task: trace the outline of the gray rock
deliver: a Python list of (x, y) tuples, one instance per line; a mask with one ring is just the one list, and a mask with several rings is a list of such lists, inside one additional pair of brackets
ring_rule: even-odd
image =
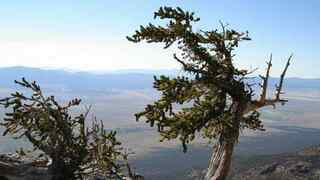
[(232, 178), (235, 180), (294, 180), (315, 179), (320, 179), (319, 173), (320, 171), (320, 146), (312, 146), (314, 147), (307, 148), (303, 150), (296, 153), (270, 156), (270, 158), (266, 163), (262, 163), (262, 165), (256, 167), (250, 168), (241, 172), (236, 173), (236, 175)]
[[(16, 154), (0, 154), (0, 180), (50, 180), (52, 176), (49, 175), (47, 165), (48, 167), (49, 162), (48, 160), (38, 161), (33, 160), (35, 159), (29, 158), (24, 158), (20, 157)], [(133, 176), (135, 177), (129, 178), (125, 178), (122, 180), (144, 180), (143, 176), (137, 174)], [(84, 179), (87, 180), (106, 180), (105, 178), (97, 176), (93, 177), (89, 176)]]
[(39, 164), (35, 163), (32, 159), (22, 158), (19, 157), (15, 154), (8, 154), (4, 155), (0, 155), (0, 180), (2, 179), (15, 180), (48, 180), (52, 177), (47, 173), (47, 169), (48, 168), (39, 166)]

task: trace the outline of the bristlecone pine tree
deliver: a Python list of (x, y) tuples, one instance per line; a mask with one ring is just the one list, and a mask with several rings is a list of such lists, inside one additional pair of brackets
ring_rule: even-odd
[[(123, 152), (121, 144), (116, 138), (116, 131), (107, 132), (104, 128), (103, 124), (93, 120), (91, 128), (87, 127), (85, 121), (90, 109), (89, 107), (85, 113), (74, 116), (70, 115), (70, 110), (80, 104), (81, 99), (75, 99), (64, 105), (60, 105), (53, 96), (46, 97), (41, 90), (39, 85), (34, 82), (30, 83), (23, 78), (22, 81), (14, 81), (31, 92), (26, 91), (26, 95), (19, 92), (14, 93), (9, 97), (0, 100), (0, 104), (7, 108), (11, 108), (11, 112), (6, 113), (4, 121), (0, 123), (6, 129), (3, 135), (11, 134), (18, 138), (25, 137), (33, 145), (34, 149), (41, 152), (40, 157), (44, 156), (50, 158), (52, 161), (48, 168), (53, 180), (69, 180), (82, 179), (88, 175), (98, 175), (105, 178), (112, 179), (124, 179), (124, 168), (129, 168), (127, 161), (127, 154)], [(133, 175), (130, 170), (129, 176)]]
[[(162, 7), (154, 14), (154, 18), (158, 18), (169, 21), (165, 26), (149, 24), (147, 26), (143, 26), (127, 39), (135, 43), (143, 41), (150, 43), (164, 43), (164, 48), (168, 48), (174, 44), (181, 50), (179, 55), (175, 54), (173, 56), (175, 60), (181, 64), (183, 69), (186, 74), (173, 78), (162, 76), (154, 78), (154, 87), (162, 94), (159, 100), (151, 104), (147, 105), (144, 111), (136, 114), (137, 121), (144, 116), (147, 122), (152, 126), (156, 125), (159, 132), (163, 140), (180, 139), (182, 143), (184, 151), (188, 150), (186, 145), (196, 138), (197, 133), (201, 133), (205, 138), (212, 139), (216, 139), (217, 144), (214, 146), (212, 156), (205, 179), (210, 180), (225, 180), (229, 170), (234, 147), (238, 140), (240, 130), (246, 128), (257, 130), (263, 130), (263, 126), (257, 110), (262, 107), (270, 105), (274, 107), (276, 103), (284, 103), (288, 101), (280, 98), (282, 88), (285, 74), (290, 63), (291, 55), (288, 60), (276, 89), (275, 97), (271, 99), (267, 98), (268, 79), (271, 66), (271, 58), (268, 64), (267, 72), (265, 76), (261, 76), (262, 80), (260, 97), (254, 99), (254, 91), (252, 87), (246, 79), (250, 73), (248, 70), (239, 69), (233, 65), (234, 50), (238, 45), (240, 41), (249, 40), (248, 33), (242, 33), (228, 28), (222, 24), (221, 30), (216, 30), (208, 31), (202, 30), (196, 33), (193, 29), (192, 24), (200, 20), (193, 15), (195, 14), (183, 10), (180, 8)], [(184, 105), (181, 109), (175, 110), (178, 105)]]

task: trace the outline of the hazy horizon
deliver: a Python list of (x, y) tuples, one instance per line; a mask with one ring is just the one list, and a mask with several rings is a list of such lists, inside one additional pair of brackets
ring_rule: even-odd
[[(177, 68), (175, 69), (128, 69), (124, 69), (104, 70), (77, 70), (65, 68), (44, 67), (38, 67), (18, 66), (6, 66), (4, 67), (0, 67), (0, 69), (20, 68), (33, 69), (48, 71), (63, 71), (67, 73), (87, 73), (95, 75), (106, 75), (111, 73), (112, 74), (141, 74), (162, 75), (160, 74), (167, 75), (173, 75), (176, 73), (182, 72), (182, 70)], [(306, 77), (290, 76), (286, 76), (285, 79), (291, 78), (304, 79), (313, 79), (317, 80), (320, 79), (320, 77)], [(271, 76), (269, 77), (276, 78), (280, 78), (276, 76)], [(256, 77), (260, 75), (257, 74), (251, 77)]]

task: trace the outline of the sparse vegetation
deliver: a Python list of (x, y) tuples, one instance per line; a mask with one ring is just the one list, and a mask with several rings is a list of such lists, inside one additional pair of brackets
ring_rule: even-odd
[[(8, 97), (0, 100), (0, 103), (6, 108), (10, 108), (11, 111), (5, 114), (4, 122), (0, 124), (6, 129), (3, 135), (11, 134), (18, 138), (26, 138), (33, 146), (35, 151), (41, 151), (39, 157), (45, 157), (53, 161), (49, 166), (49, 172), (52, 176), (52, 180), (65, 180), (82, 179), (87, 175), (97, 175), (111, 179), (120, 179), (124, 177), (124, 169), (128, 167), (127, 158), (128, 154), (124, 153), (121, 143), (117, 140), (115, 131), (107, 132), (104, 128), (103, 123), (93, 119), (91, 127), (87, 126), (86, 121), (90, 108), (84, 113), (77, 115), (71, 115), (71, 109), (80, 105), (81, 99), (73, 99), (65, 105), (60, 105), (57, 101), (54, 96), (45, 96), (40, 87), (36, 82), (29, 82), (23, 78), (22, 81), (14, 81), (28, 90), (25, 94), (20, 92), (13, 93)], [(19, 154), (25, 154), (22, 149)]]

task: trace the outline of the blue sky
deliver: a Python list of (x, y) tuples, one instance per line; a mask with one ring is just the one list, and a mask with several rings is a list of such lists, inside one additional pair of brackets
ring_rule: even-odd
[(268, 55), (272, 52), (274, 57), (274, 63), (272, 75), (277, 76), (284, 65), (286, 58), (294, 52), (294, 62), (287, 75), (298, 77), (320, 78), (320, 63), (319, 59), (320, 41), (320, 1), (316, 0), (303, 1), (293, 0), (270, 0), (266, 1), (256, 0), (186, 0), (182, 1), (132, 0), (111, 1), (105, 0), (49, 1), (39, 0), (19, 1), (15, 0), (9, 1), (0, 1), (0, 66), (25, 66), (51, 68), (60, 68), (76, 70), (101, 71), (124, 69), (167, 69), (178, 68), (177, 63), (170, 57), (174, 50), (163, 50), (159, 45), (133, 44), (125, 40), (125, 36), (130, 34), (141, 24), (152, 22), (158, 23), (152, 19), (153, 12), (163, 5), (172, 6), (179, 6), (187, 10), (194, 11), (202, 20), (196, 25), (196, 29), (214, 29), (218, 27), (220, 20), (229, 24), (233, 28), (240, 31), (249, 31), (252, 41), (243, 43), (237, 51), (236, 64), (241, 67), (251, 69), (257, 67), (263, 72)]

